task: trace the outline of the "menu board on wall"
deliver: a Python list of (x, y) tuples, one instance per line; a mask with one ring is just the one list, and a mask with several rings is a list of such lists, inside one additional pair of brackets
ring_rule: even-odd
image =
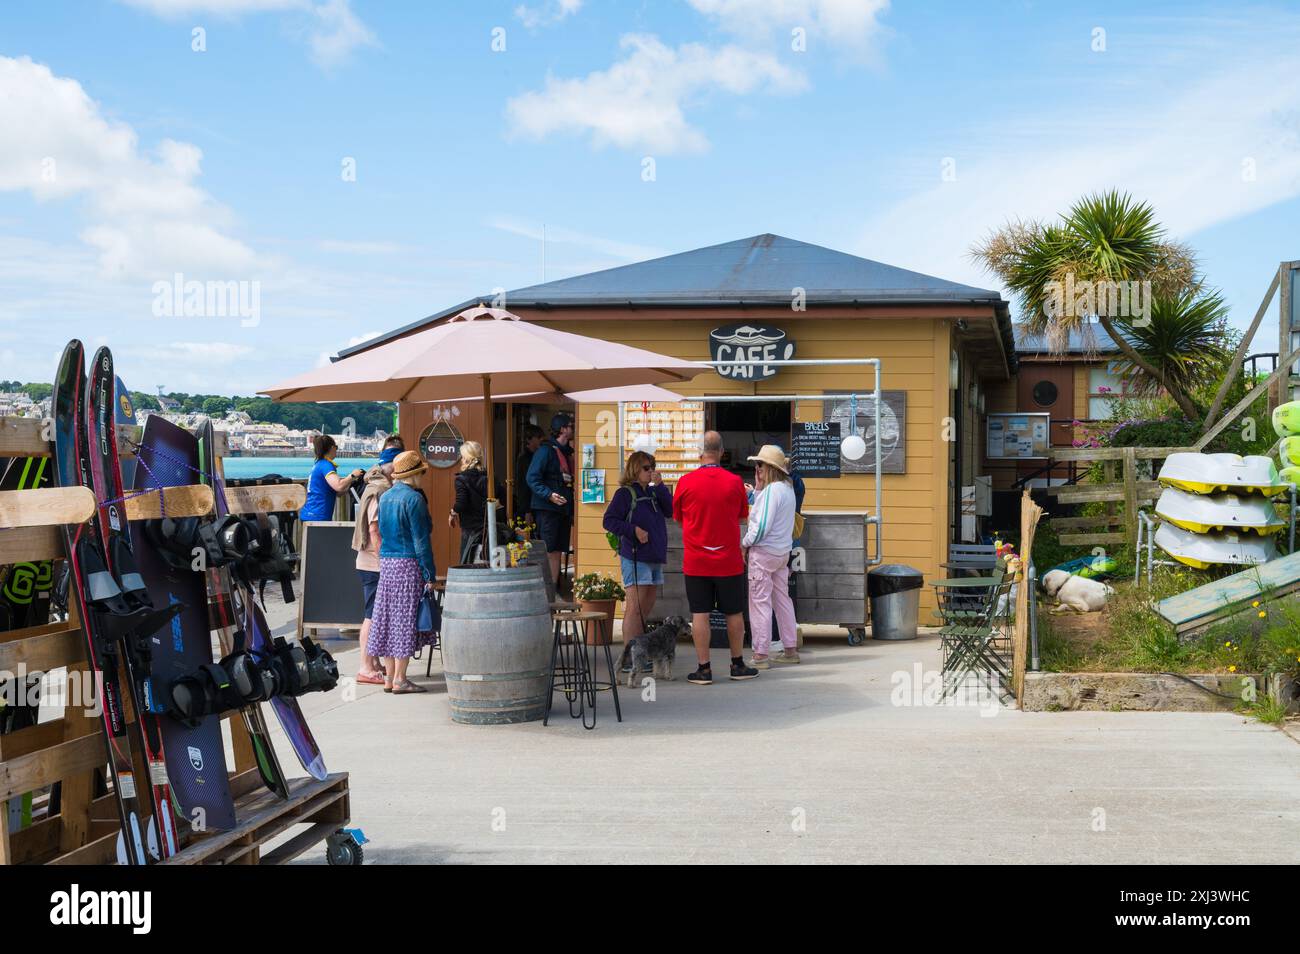
[(797, 470), (802, 478), (837, 478), (841, 476), (840, 422), (824, 421), (820, 422), (796, 422), (792, 425), (790, 461), (793, 469)]
[(699, 444), (704, 432), (704, 404), (696, 401), (677, 402), (640, 402), (623, 404), (623, 460), (637, 449), (651, 449), (659, 471), (666, 483), (672, 484), (685, 473), (698, 467)]
[(986, 459), (1028, 459), (1045, 458), (1049, 456), (1050, 413), (992, 413), (987, 416)]

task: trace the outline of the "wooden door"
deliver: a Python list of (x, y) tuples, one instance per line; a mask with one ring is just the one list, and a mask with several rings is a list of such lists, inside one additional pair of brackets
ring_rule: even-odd
[[(438, 576), (445, 576), (448, 567), (459, 563), (460, 531), (449, 527), (448, 516), (454, 501), (454, 478), (460, 467), (429, 468), (423, 480), (423, 488), (429, 501), (432, 524), (431, 540)], [(403, 401), (399, 406), (399, 429), (408, 450), (418, 450), (420, 433), (433, 422), (435, 411), (440, 409), (447, 415), (455, 409), (454, 424), (466, 440), (484, 441), (482, 401), (468, 401), (458, 404), (408, 403)]]
[[(1017, 410), (1023, 413), (1048, 413), (1051, 419), (1050, 442), (1052, 446), (1070, 447), (1073, 441), (1074, 399), (1074, 370), (1071, 364), (1021, 361), (1018, 372)], [(1042, 468), (1043, 462), (1019, 465), (1018, 471), (1022, 476)], [(1068, 467), (1053, 468), (1050, 477), (1063, 479), (1068, 476)]]

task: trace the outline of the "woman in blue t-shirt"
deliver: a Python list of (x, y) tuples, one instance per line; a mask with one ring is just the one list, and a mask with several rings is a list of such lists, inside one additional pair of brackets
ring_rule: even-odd
[(320, 434), (313, 439), (313, 448), (316, 459), (309, 478), (306, 501), (299, 514), (301, 521), (328, 521), (333, 517), (337, 495), (346, 492), (353, 484), (364, 477), (364, 471), (357, 469), (344, 479), (338, 476), (333, 460), (337, 450), (337, 444), (330, 435)]

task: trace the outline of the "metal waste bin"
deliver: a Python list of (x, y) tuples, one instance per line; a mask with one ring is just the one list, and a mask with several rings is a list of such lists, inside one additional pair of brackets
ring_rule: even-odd
[(906, 565), (890, 564), (869, 570), (867, 582), (873, 638), (881, 640), (908, 640), (917, 638), (919, 601), (923, 580), (922, 572)]

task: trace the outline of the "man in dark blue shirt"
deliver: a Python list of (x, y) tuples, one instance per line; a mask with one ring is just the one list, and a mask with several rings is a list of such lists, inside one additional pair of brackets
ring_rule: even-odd
[(562, 583), (559, 577), (561, 554), (568, 552), (574, 509), (574, 483), (571, 458), (566, 451), (574, 433), (573, 418), (565, 412), (554, 414), (551, 423), (551, 439), (543, 443), (534, 454), (527, 475), (527, 483), (532, 492), (531, 509), (537, 524), (539, 536), (547, 548), (552, 578), (558, 586)]

